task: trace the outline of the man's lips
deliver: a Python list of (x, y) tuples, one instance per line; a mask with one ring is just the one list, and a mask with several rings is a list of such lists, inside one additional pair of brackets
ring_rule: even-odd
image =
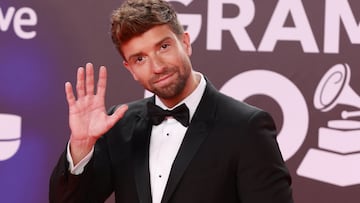
[(162, 86), (167, 84), (170, 83), (170, 80), (171, 82), (173, 75), (174, 77), (174, 73), (172, 73), (162, 76), (156, 80), (155, 79), (154, 84)]

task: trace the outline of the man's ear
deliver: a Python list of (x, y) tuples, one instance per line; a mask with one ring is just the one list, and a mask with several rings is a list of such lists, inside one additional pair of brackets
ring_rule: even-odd
[(184, 34), (182, 36), (182, 42), (185, 50), (189, 57), (190, 55), (191, 57), (192, 51), (192, 49), (190, 41), (190, 34), (188, 32), (184, 32)]
[(132, 68), (127, 61), (125, 61), (124, 59), (123, 64), (127, 70), (131, 73), (135, 81), (136, 80), (137, 82), (137, 78), (133, 70), (132, 69)]

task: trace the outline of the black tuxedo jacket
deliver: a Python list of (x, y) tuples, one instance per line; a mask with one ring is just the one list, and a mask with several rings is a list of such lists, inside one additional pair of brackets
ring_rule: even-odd
[[(273, 120), (269, 114), (261, 110), (221, 94), (208, 82), (205, 92), (192, 119), (171, 169), (170, 175), (163, 196), (162, 203), (288, 203), (292, 202), (291, 178), (282, 158), (276, 139), (276, 131)], [(151, 193), (149, 171), (149, 148), (150, 134), (152, 126), (147, 115), (146, 102), (154, 102), (153, 96), (129, 104), (129, 108), (124, 117), (107, 133), (98, 140), (95, 146), (94, 155), (81, 175), (71, 175), (68, 171), (68, 163), (64, 152), (53, 172), (50, 182), (50, 202), (74, 202), (79, 203), (104, 202), (111, 193), (115, 191), (116, 202), (127, 203), (151, 203)], [(111, 114), (116, 107), (113, 107), (110, 111)]]

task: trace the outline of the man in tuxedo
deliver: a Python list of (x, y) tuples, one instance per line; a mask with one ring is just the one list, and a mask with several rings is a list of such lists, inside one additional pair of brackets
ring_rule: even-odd
[(93, 65), (89, 63), (79, 68), (77, 73), (76, 98), (70, 82), (65, 83), (66, 96), (69, 106), (69, 119), (71, 134), (69, 142), (52, 174), (50, 182), (50, 202), (104, 202), (114, 191), (116, 202), (135, 203), (253, 203), (292, 203), (291, 178), (280, 153), (276, 139), (276, 131), (274, 123), (270, 115), (262, 110), (219, 93), (204, 75), (193, 70), (189, 57), (192, 52), (189, 34), (183, 30), (171, 5), (164, 0), (127, 0), (112, 15), (112, 38), (123, 59), (124, 65), (138, 82), (148, 90), (154, 93), (154, 96), (122, 105), (114, 106), (106, 113), (104, 102), (107, 75), (105, 67), (100, 67), (96, 93), (94, 92), (95, 86)]

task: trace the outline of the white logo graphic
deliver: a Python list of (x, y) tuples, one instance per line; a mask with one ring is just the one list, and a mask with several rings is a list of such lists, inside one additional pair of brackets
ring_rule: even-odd
[(13, 25), (13, 29), (15, 33), (19, 38), (24, 39), (32, 39), (36, 36), (37, 32), (28, 27), (33, 27), (37, 25), (38, 20), (36, 12), (31, 8), (27, 7), (24, 7), (17, 10), (13, 7), (10, 7), (6, 10), (2, 10), (1, 6), (0, 8), (0, 31), (5, 32), (9, 30), (11, 24)]
[(3, 161), (9, 159), (16, 154), (20, 146), (21, 130), (21, 117), (16, 115), (8, 114), (0, 114), (0, 161)]
[[(263, 33), (259, 46), (257, 48), (254, 40), (253, 33), (249, 31), (248, 27), (251, 26), (255, 18), (259, 12), (254, 0), (208, 0), (207, 11), (206, 15), (207, 19), (202, 22), (202, 18), (205, 17), (200, 14), (178, 14), (181, 23), (182, 22), (191, 36), (191, 43), (196, 41), (202, 29), (206, 29), (206, 49), (221, 51), (223, 48), (223, 33), (228, 31), (240, 51), (255, 52), (273, 52), (277, 44), (281, 42), (292, 43), (296, 42), (300, 44), (304, 53), (340, 53), (341, 37), (341, 33), (346, 34), (352, 44), (360, 44), (360, 25), (357, 20), (348, 0), (327, 0), (323, 1), (325, 9), (321, 15), (324, 16), (323, 23), (324, 31), (323, 36), (323, 48), (319, 47), (312, 29), (311, 23), (317, 19), (308, 18), (308, 12), (305, 8), (302, 0), (278, 0), (275, 8)], [(233, 7), (237, 7), (240, 12), (236, 16), (230, 17), (224, 17), (224, 9), (225, 5), (229, 5)], [(178, 2), (188, 7), (194, 0), (167, 0), (173, 2)], [(290, 17), (294, 23), (294, 26), (285, 26), (286, 22)], [(342, 27), (345, 32), (340, 32)], [(206, 22), (206, 26), (202, 25)]]
[[(349, 120), (349, 118), (360, 117), (360, 111), (349, 112), (343, 110), (340, 120), (334, 120), (328, 121), (327, 127), (319, 127), (318, 137), (319, 149), (314, 148), (309, 150), (297, 171), (298, 175), (343, 187), (360, 184), (360, 121), (356, 120)], [(314, 99), (314, 106), (318, 109), (323, 112), (332, 110), (336, 105), (341, 104), (349, 105), (360, 108), (360, 98), (349, 85), (351, 73), (348, 64), (337, 64), (330, 69), (322, 78), (315, 92)]]

